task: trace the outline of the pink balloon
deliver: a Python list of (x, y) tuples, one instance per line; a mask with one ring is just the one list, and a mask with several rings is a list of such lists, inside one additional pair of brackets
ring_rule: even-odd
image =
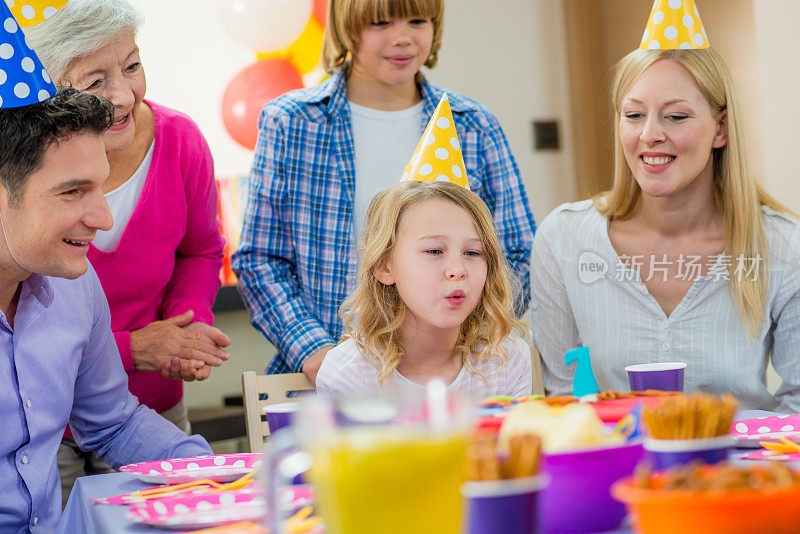
[(312, 12), (319, 22), (324, 27), (326, 23), (327, 11), (329, 0), (313, 0), (313, 8)]
[(223, 95), (222, 102), (222, 118), (226, 129), (233, 139), (242, 146), (251, 150), (255, 148), (258, 134), (258, 116), (267, 102), (289, 91), (303, 87), (301, 76), (295, 67), (288, 60), (273, 58), (260, 60), (242, 70), (231, 79)]

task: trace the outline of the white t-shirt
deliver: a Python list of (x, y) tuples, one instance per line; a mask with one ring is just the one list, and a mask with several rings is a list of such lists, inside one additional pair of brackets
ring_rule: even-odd
[(422, 133), (424, 100), (411, 107), (398, 111), (382, 111), (361, 106), (350, 102), (355, 162), (354, 237), (356, 245), (360, 238), (367, 209), (373, 196), (384, 189), (398, 182), (405, 167), (410, 159)]
[(105, 194), (113, 219), (113, 227), (108, 231), (98, 230), (92, 243), (101, 251), (110, 252), (116, 248), (133, 213), (140, 197), (150, 168), (155, 143), (152, 143), (143, 161), (132, 176), (117, 188)]
[[(473, 374), (464, 365), (454, 381), (448, 385), (448, 390), (461, 392), (478, 399), (501, 395), (518, 397), (532, 395), (532, 377), (531, 354), (528, 344), (521, 338), (512, 334), (502, 342), (501, 347), (507, 358), (503, 365), (498, 358), (479, 358), (470, 354), (470, 363), (483, 377)], [(379, 381), (380, 362), (374, 357), (367, 357), (360, 352), (353, 338), (344, 341), (329, 351), (325, 357), (316, 378), (317, 393), (328, 394), (352, 393), (377, 390), (382, 387)], [(395, 370), (390, 376), (387, 385), (422, 388), (424, 385), (413, 382)]]

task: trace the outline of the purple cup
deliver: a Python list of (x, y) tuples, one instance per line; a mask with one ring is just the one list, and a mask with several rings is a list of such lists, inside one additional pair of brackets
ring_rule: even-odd
[(729, 452), (734, 442), (733, 436), (726, 435), (712, 438), (682, 439), (661, 439), (645, 438), (644, 445), (647, 459), (655, 469), (662, 470), (678, 465), (686, 464), (697, 460), (707, 464), (714, 464), (728, 459)]
[(651, 389), (653, 390), (682, 392), (684, 389), (684, 374), (687, 364), (682, 362), (666, 362), (662, 363), (650, 363), (626, 366), (625, 369), (628, 374), (631, 391), (643, 391)]
[(298, 409), (300, 403), (294, 402), (287, 403), (281, 403), (269, 405), (263, 408), (267, 421), (270, 434), (273, 434), (279, 430), (288, 427), (291, 423), (292, 414)]
[(551, 482), (542, 492), (539, 499), (539, 510), (544, 534), (586, 533), (603, 532), (618, 528), (627, 513), (624, 504), (613, 499), (610, 493), (610, 487), (616, 481), (632, 474), (644, 451), (640, 442), (615, 447), (571, 452), (546, 454), (543, 458), (545, 472), (550, 476)]
[(465, 499), (465, 520), (467, 534), (536, 534), (540, 533), (538, 511), (538, 494), (548, 483), (546, 475), (539, 475), (530, 477), (492, 481), (475, 481), (463, 483), (460, 491)]

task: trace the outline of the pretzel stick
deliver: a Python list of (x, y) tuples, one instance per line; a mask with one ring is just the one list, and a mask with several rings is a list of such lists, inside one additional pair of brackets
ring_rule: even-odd
[(705, 393), (697, 392), (689, 397), (681, 396), (665, 399), (659, 406), (645, 406), (642, 412), (642, 417), (651, 437), (657, 439), (687, 439), (706, 438), (725, 435), (729, 432), (737, 406), (737, 402), (733, 396), (727, 393), (720, 397)]
[(512, 436), (509, 441), (509, 454), (507, 458), (499, 457), (497, 449), (497, 437), (492, 434), (479, 434), (473, 437), (467, 447), (466, 478), (473, 481), (492, 481), (504, 479), (532, 476), (538, 472), (541, 444), (541, 439), (537, 436), (529, 433)]
[(500, 478), (500, 468), (496, 452), (496, 437), (490, 434), (482, 433), (475, 436), (468, 445), (467, 450), (467, 478), (470, 480), (482, 481), (483, 480), (496, 480)]
[(510, 447), (510, 455), (505, 467), (505, 478), (517, 478), (534, 476), (538, 471), (541, 441), (538, 436), (531, 434), (524, 434), (511, 437), (509, 445)]

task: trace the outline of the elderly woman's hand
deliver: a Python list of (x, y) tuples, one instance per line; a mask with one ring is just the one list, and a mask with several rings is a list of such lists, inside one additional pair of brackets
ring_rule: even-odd
[(161, 373), (165, 378), (185, 381), (190, 382), (195, 380), (202, 381), (208, 378), (211, 372), (211, 366), (207, 365), (200, 361), (196, 360), (188, 360), (175, 357), (161, 369)]
[(230, 345), (230, 339), (218, 329), (202, 323), (192, 323), (193, 310), (181, 315), (160, 321), (156, 321), (141, 329), (131, 332), (131, 347), (135, 370), (140, 371), (160, 371), (165, 376), (187, 380), (206, 379), (210, 372), (210, 366), (220, 366), (230, 355), (221, 348)]
[[(197, 380), (200, 381), (207, 379), (210, 375), (211, 371), (211, 367), (198, 360), (190, 359), (185, 359), (174, 357), (170, 362), (162, 367), (161, 372), (164, 377), (178, 380), (191, 381)], [(206, 335), (214, 341), (221, 348), (227, 347), (230, 343), (229, 337), (220, 330), (203, 323), (191, 323), (181, 328), (195, 331), (201, 335)]]

